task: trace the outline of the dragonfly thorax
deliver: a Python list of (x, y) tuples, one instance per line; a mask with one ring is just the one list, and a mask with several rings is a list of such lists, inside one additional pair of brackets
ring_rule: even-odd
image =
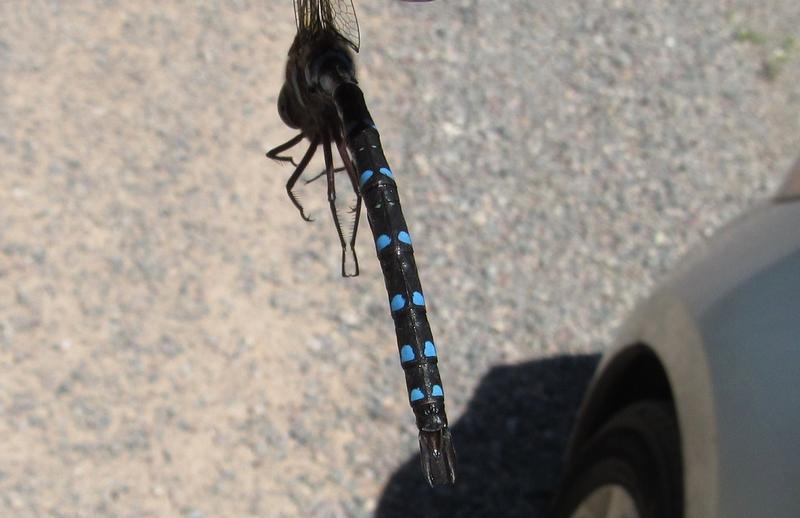
[(300, 129), (310, 140), (317, 136), (329, 136), (341, 132), (341, 125), (336, 108), (330, 96), (321, 91), (317, 83), (318, 72), (313, 68), (323, 56), (328, 57), (332, 54), (338, 55), (345, 68), (349, 67), (350, 73), (354, 75), (352, 53), (340, 36), (335, 33), (326, 31), (318, 34), (313, 38), (298, 36), (291, 47), (287, 61), (285, 81), (278, 98), (278, 112), (284, 123), (291, 128)]

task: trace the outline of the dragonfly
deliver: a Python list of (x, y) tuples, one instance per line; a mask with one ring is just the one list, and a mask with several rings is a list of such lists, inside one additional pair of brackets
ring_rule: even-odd
[[(297, 32), (288, 54), (284, 83), (278, 98), (278, 112), (285, 125), (300, 131), (297, 135), (267, 152), (267, 157), (296, 167), (286, 183), (287, 194), (303, 219), (310, 221), (293, 190), (320, 146), (323, 153), (329, 205), (342, 249), (342, 273), (344, 277), (358, 275), (358, 261), (354, 250), (362, 203), (366, 210), (388, 295), (390, 310), (394, 323), (400, 363), (404, 371), (408, 397), (417, 424), (422, 472), (431, 486), (453, 484), (455, 480), (455, 452), (446, 414), (443, 385), (438, 368), (438, 352), (427, 317), (426, 303), (414, 257), (411, 237), (401, 207), (396, 180), (383, 151), (378, 130), (368, 110), (356, 77), (354, 57), (360, 46), (360, 33), (352, 0), (294, 0)], [(354, 220), (349, 242), (345, 239), (336, 209), (335, 175), (344, 171), (355, 194)], [(309, 142), (298, 163), (288, 152), (303, 141)], [(355, 261), (355, 272), (349, 275), (345, 264), (348, 247)], [(334, 146), (343, 165), (336, 169), (332, 162)]]

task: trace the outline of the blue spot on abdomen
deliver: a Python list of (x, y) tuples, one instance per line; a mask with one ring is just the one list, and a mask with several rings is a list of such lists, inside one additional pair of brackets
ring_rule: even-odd
[(391, 239), (388, 235), (384, 234), (381, 234), (376, 240), (376, 245), (377, 249), (379, 252), (391, 244)]
[(406, 299), (400, 294), (396, 294), (391, 300), (390, 306), (392, 311), (397, 311), (405, 307), (406, 303)]
[(424, 351), (424, 356), (427, 357), (436, 357), (437, 355), (436, 347), (432, 341), (427, 341), (425, 342)]
[(360, 186), (363, 187), (364, 185), (373, 175), (374, 174), (372, 170), (366, 170), (361, 174), (360, 179)]
[(409, 234), (405, 231), (400, 231), (397, 237), (399, 241), (410, 245), (411, 243), (411, 239)]
[(404, 345), (401, 349), (400, 354), (401, 358), (401, 362), (405, 363), (415, 360), (415, 355), (413, 349), (410, 345)]
[(424, 394), (419, 388), (415, 388), (411, 390), (410, 395), (410, 401), (412, 402), (420, 400), (424, 398)]
[(380, 173), (389, 178), (393, 178), (393, 176), (392, 172), (389, 168), (383, 167), (382, 166), (379, 170)]
[(432, 396), (437, 397), (442, 397), (444, 396), (442, 387), (441, 386), (437, 384), (438, 385), (433, 385), (431, 393)]
[(412, 303), (418, 306), (424, 306), (425, 304), (424, 296), (419, 292), (414, 291), (412, 295)]

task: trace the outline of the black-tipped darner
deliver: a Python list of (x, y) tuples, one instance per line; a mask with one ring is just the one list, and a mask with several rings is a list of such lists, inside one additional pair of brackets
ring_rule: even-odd
[[(437, 366), (438, 356), (426, 314), (425, 301), (414, 258), (411, 239), (401, 208), (395, 179), (382, 150), (379, 134), (366, 106), (363, 95), (356, 81), (353, 51), (358, 52), (360, 36), (352, 0), (294, 0), (297, 33), (288, 55), (285, 80), (278, 99), (279, 115), (289, 127), (301, 130), (297, 136), (267, 152), (267, 157), (294, 164), (295, 168), (286, 185), (288, 195), (305, 220), (309, 220), (293, 192), (294, 186), (307, 167), (318, 147), (322, 144), (330, 208), (342, 248), (342, 275), (347, 277), (346, 260), (348, 244), (355, 263), (353, 276), (358, 275), (358, 263), (354, 252), (355, 238), (363, 199), (388, 293), (391, 313), (394, 321), (400, 360), (405, 373), (409, 400), (417, 421), (423, 473), (431, 485), (452, 484), (455, 479), (455, 456), (445, 411), (443, 386)], [(345, 240), (336, 210), (335, 172), (345, 170), (356, 195), (355, 219), (349, 244)], [(283, 154), (306, 138), (311, 142), (298, 164)], [(336, 146), (343, 168), (334, 169), (331, 144)]]

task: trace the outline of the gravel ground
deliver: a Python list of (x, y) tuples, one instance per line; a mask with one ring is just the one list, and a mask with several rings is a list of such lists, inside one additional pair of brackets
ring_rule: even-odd
[(372, 516), (482, 516), (539, 513), (555, 483), (570, 418), (595, 361), (625, 314), (684, 253), (742, 210), (771, 193), (798, 152), (800, 129), (800, 3), (793, 1), (445, 1), (416, 5), (380, 0), (362, 0), (358, 6), (362, 30), (361, 81), (399, 183), (436, 336), (462, 468), (461, 484), (449, 492), (425, 489), (413, 463), (417, 446), (383, 285), (366, 224), (360, 236), (362, 277), (341, 280), (337, 238), (329, 220), (322, 181), (300, 189), (316, 223), (304, 224), (286, 199), (283, 185), (291, 169), (266, 161), (263, 152), (291, 136), (274, 109), (294, 25), (290, 1), (30, 1), (0, 2), (0, 460), (0, 516)]

